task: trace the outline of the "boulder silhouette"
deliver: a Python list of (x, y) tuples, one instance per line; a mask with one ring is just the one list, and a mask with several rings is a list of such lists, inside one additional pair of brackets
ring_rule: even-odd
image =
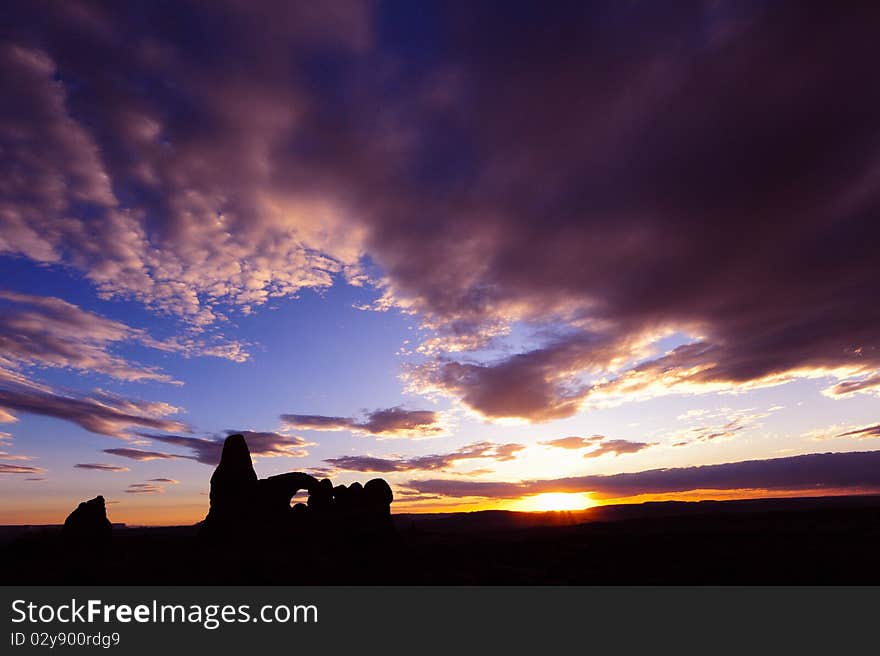
[(368, 481), (364, 486), (360, 511), (361, 519), (361, 530), (376, 535), (393, 532), (393, 524), (390, 507), (393, 500), (393, 493), (388, 483), (384, 479), (378, 478)]
[(390, 505), (393, 500), (393, 494), (390, 485), (383, 479), (377, 478), (369, 481), (364, 485), (363, 493), (365, 505), (372, 511), (390, 515)]
[(348, 487), (348, 506), (351, 508), (356, 508), (361, 505), (363, 498), (363, 486), (358, 482), (353, 482)]
[(320, 482), (310, 493), (307, 505), (310, 511), (315, 513), (328, 514), (333, 502), (334, 487), (331, 480), (324, 478)]
[(100, 495), (90, 500), (81, 502), (75, 510), (66, 518), (62, 530), (62, 536), (69, 545), (93, 549), (106, 549), (110, 545), (112, 533), (112, 525), (107, 517), (104, 497)]
[(227, 437), (224, 443), (220, 461), (210, 480), (210, 508), (202, 529), (209, 534), (236, 534), (253, 521), (258, 499), (258, 484), (246, 440), (242, 434), (234, 434)]

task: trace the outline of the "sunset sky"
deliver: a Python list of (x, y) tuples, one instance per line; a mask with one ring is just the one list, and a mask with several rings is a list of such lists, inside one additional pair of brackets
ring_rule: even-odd
[(61, 522), (79, 501), (103, 493), (111, 520), (136, 524), (189, 523), (205, 517), (209, 479), (226, 434), (245, 432), (259, 476), (301, 470), (342, 483), (384, 476), (395, 490), (394, 511), (573, 508), (614, 501), (879, 492), (880, 474), (880, 7), (866, 3), (746, 2), (243, 2), (69, 2), (16, 1), (5, 6), (0, 37), (0, 524)]

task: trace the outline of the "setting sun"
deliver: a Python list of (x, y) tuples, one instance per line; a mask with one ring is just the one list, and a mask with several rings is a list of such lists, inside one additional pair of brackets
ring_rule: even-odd
[(581, 510), (598, 505), (588, 494), (580, 493), (542, 493), (525, 498), (515, 504), (511, 509), (523, 511), (562, 511)]

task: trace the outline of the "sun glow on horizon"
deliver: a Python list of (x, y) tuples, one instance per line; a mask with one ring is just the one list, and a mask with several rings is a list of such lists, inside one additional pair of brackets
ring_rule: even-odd
[(532, 512), (551, 511), (566, 511), (583, 510), (594, 506), (598, 503), (586, 493), (542, 493), (521, 499), (511, 506), (512, 510)]

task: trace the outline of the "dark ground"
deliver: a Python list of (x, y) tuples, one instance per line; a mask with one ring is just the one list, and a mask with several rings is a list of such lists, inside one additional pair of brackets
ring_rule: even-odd
[(353, 535), (329, 539), (312, 533), (260, 539), (244, 530), (237, 545), (216, 546), (198, 539), (196, 527), (139, 528), (114, 526), (112, 547), (105, 553), (71, 549), (62, 544), (57, 527), (0, 527), (0, 556), (5, 564), (2, 584), (138, 584), (165, 585), (212, 584), (404, 584), (455, 585), (564, 584), (880, 584), (880, 496), (863, 496), (712, 502), (672, 502), (600, 507), (576, 513), (518, 513), (498, 511), (433, 515), (395, 515), (396, 537), (381, 540)]

